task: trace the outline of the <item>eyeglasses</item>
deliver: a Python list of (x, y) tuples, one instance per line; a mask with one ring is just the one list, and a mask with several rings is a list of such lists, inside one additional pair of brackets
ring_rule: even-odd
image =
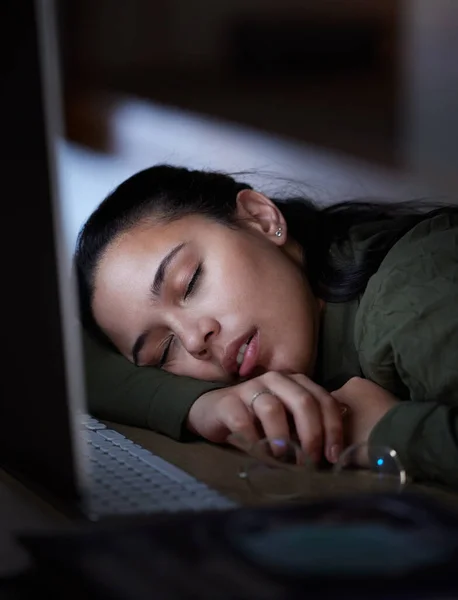
[[(241, 435), (233, 434), (228, 441), (246, 453), (238, 473), (239, 477), (245, 481), (254, 494), (268, 500), (291, 500), (320, 495), (327, 493), (338, 495), (358, 492), (379, 493), (401, 492), (407, 482), (407, 474), (395, 450), (387, 447), (374, 446), (368, 443), (353, 445), (344, 450), (330, 471), (318, 468), (299, 445), (292, 441), (280, 438), (265, 438), (253, 444), (248, 443)], [(364, 469), (354, 466), (362, 463), (368, 465)]]

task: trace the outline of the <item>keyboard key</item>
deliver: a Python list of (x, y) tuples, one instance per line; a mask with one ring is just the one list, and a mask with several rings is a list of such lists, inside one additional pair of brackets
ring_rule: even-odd
[(98, 436), (102, 437), (107, 440), (126, 440), (125, 436), (113, 430), (106, 429), (102, 431), (98, 431)]
[(237, 505), (198, 480), (115, 431), (108, 429), (94, 418), (87, 418), (82, 436), (88, 443), (90, 471), (94, 486), (90, 493), (89, 507), (93, 520), (99, 514), (144, 514), (163, 511), (172, 512), (183, 510), (202, 510), (219, 508), (226, 509)]

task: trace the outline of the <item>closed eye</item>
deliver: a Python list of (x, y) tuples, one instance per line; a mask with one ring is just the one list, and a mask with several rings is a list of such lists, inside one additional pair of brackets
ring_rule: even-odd
[(164, 366), (167, 361), (168, 355), (172, 345), (174, 338), (174, 336), (170, 336), (158, 364), (158, 368), (162, 368)]
[(189, 298), (196, 291), (203, 268), (201, 262), (197, 268), (194, 273), (187, 287), (184, 297), (185, 300)]

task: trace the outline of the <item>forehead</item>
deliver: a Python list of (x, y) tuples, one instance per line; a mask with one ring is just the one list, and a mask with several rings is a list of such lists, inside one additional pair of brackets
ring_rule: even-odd
[(167, 244), (174, 241), (179, 240), (183, 241), (184, 237), (191, 238), (194, 236), (201, 234), (202, 230), (207, 228), (211, 222), (206, 218), (201, 216), (193, 215), (170, 221), (166, 221), (150, 219), (142, 221), (116, 237), (108, 246), (105, 256), (113, 252), (118, 252), (121, 248), (125, 251), (130, 250), (158, 249)]
[(170, 222), (145, 221), (136, 225), (118, 236), (109, 244), (99, 263), (98, 272), (104, 272), (114, 266), (131, 265), (139, 259), (143, 260), (148, 256), (159, 259), (169, 250), (171, 246), (185, 242), (191, 242), (195, 240), (201, 240), (203, 235), (211, 229), (212, 222), (207, 218), (193, 215), (184, 217)]

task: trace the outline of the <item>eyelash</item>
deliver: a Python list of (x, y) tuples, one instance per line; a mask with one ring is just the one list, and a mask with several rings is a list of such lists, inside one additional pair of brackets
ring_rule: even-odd
[(195, 292), (197, 288), (196, 287), (199, 282), (200, 277), (202, 273), (203, 267), (202, 269), (202, 264), (199, 264), (194, 274), (189, 283), (185, 293), (184, 298), (185, 300), (191, 296)]
[[(190, 281), (185, 292), (184, 299), (189, 298), (196, 291), (199, 280), (202, 273), (202, 264), (199, 264)], [(171, 336), (167, 344), (161, 357), (159, 362), (158, 367), (161, 368), (165, 365), (171, 347), (175, 336)]]
[(174, 336), (171, 336), (169, 339), (167, 344), (162, 355), (158, 364), (158, 368), (162, 368), (166, 362), (167, 360), (168, 355), (173, 342)]

